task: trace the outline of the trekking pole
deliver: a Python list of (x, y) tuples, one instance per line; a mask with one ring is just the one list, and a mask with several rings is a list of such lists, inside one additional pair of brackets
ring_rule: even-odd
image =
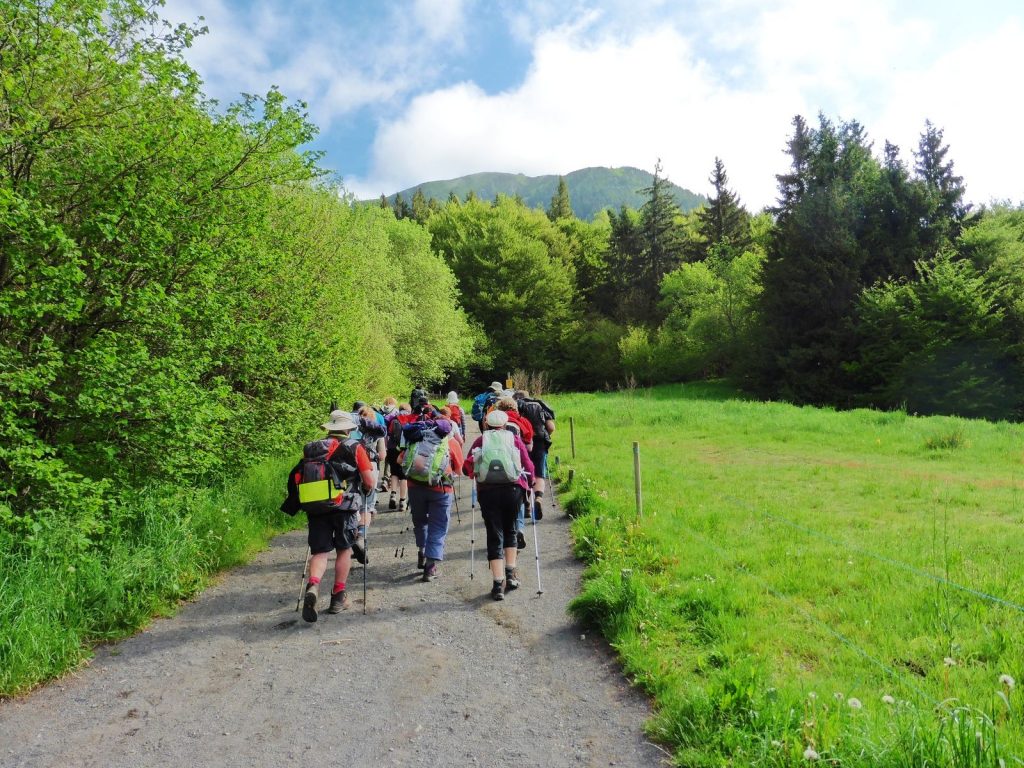
[(305, 588), (306, 576), (311, 557), (311, 550), (309, 546), (307, 546), (307, 552), (301, 576), (300, 589), (295, 610), (299, 612)]
[[(368, 537), (369, 525), (364, 522), (363, 541), (363, 562), (362, 567), (363, 585), (363, 615), (366, 615), (367, 605), (367, 567), (369, 558), (368, 553)], [(364, 519), (368, 520), (367, 503), (366, 504), (367, 496), (364, 491), (362, 495), (362, 507)]]
[(453, 486), (453, 496), (455, 509), (457, 517), (457, 521), (460, 526), (461, 524), (461, 517), (459, 509), (458, 498), (458, 493), (457, 489)]
[(475, 559), (475, 515), (476, 493), (476, 483), (474, 478), (472, 482), (471, 491), (471, 563), (470, 578), (472, 582), (474, 577)]
[(535, 546), (535, 558), (537, 574), (537, 595), (543, 594), (543, 590), (541, 584), (540, 561), (539, 553), (538, 532), (538, 525), (535, 517), (534, 500), (534, 492), (531, 488), (529, 498), (531, 518), (533, 522), (533, 527)]

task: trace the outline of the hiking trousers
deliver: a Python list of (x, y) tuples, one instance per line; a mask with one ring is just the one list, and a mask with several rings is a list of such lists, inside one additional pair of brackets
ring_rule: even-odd
[(444, 547), (449, 524), (453, 496), (450, 490), (441, 491), (413, 482), (409, 482), (408, 498), (417, 547), (431, 560), (440, 561), (444, 559)]

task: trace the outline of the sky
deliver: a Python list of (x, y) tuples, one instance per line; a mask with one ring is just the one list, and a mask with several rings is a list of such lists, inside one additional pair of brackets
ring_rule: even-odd
[(487, 171), (558, 175), (589, 166), (632, 166), (652, 171), (659, 160), (669, 180), (701, 194), (711, 191), (708, 179), (716, 157), (723, 159), (731, 187), (751, 211), (775, 202), (776, 175), (787, 170), (785, 147), (794, 115), (861, 122), (880, 157), (886, 139), (897, 145), (909, 166), (926, 119), (942, 129), (957, 173), (963, 176), (970, 202), (1024, 201), (1024, 155), (1018, 135), (1024, 122), (1021, 76), (1024, 71), (1024, 4), (1018, 0), (845, 0), (601, 0), (390, 0), (167, 0), (162, 14), (173, 22), (199, 22), (209, 28), (184, 55), (203, 78), (207, 95), (226, 105), (245, 93), (263, 94), (274, 85), (292, 100), (302, 100), (320, 133), (310, 148), (323, 152), (322, 166), (335, 172), (347, 190), (363, 200), (431, 181)]

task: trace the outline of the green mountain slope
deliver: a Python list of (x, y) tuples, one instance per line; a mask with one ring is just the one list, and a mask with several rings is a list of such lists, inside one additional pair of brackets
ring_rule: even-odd
[[(611, 168), (593, 167), (571, 172), (565, 176), (574, 212), (579, 219), (590, 220), (600, 210), (610, 207), (617, 210), (623, 205), (639, 209), (645, 197), (638, 191), (650, 185), (653, 177), (650, 172), (630, 167)], [(511, 196), (520, 195), (529, 207), (547, 208), (557, 188), (558, 175), (548, 175), (532, 177), (521, 174), (495, 173), (479, 173), (448, 180), (427, 182), (398, 192), (407, 202), (419, 187), (427, 197), (445, 202), (453, 191), (462, 200), (472, 190), (481, 199), (490, 200), (499, 194)], [(707, 202), (705, 197), (673, 184), (672, 187), (680, 207), (685, 213)], [(388, 200), (393, 202), (395, 195), (391, 195)]]

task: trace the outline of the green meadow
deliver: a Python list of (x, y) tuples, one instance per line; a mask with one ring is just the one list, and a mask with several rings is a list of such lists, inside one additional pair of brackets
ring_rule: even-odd
[[(866, 410), (846, 411), (744, 401), (722, 386), (702, 384), (552, 398), (561, 426), (554, 449), (578, 554), (588, 563), (583, 591), (570, 608), (583, 622), (600, 627), (620, 655), (628, 675), (656, 699), (650, 735), (672, 749), (678, 765), (796, 765), (819, 760), (834, 765), (921, 766), (1024, 766), (1024, 568), (1024, 429), (1020, 425)], [(637, 519), (631, 442), (639, 441), (644, 515)], [(577, 457), (570, 458), (569, 416), (573, 419)]]

